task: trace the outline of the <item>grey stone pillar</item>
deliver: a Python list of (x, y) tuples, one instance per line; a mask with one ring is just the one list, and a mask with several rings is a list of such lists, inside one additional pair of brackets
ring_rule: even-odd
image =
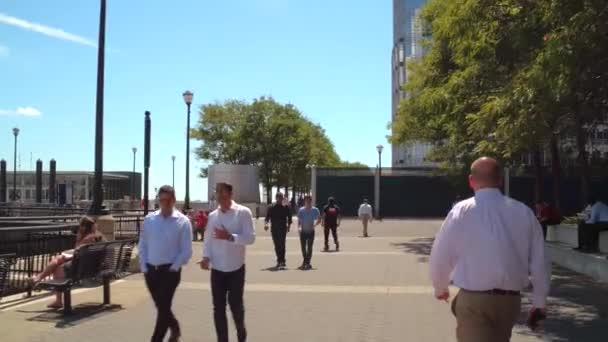
[(311, 193), (312, 201), (313, 205), (317, 206), (317, 170), (316, 166), (312, 166), (311, 169)]
[(374, 209), (376, 218), (379, 218), (380, 214), (380, 169), (376, 167), (376, 171), (374, 175)]
[(7, 201), (7, 166), (6, 162), (3, 158), (1, 161), (0, 159), (0, 203), (6, 203)]
[(36, 162), (36, 166), (35, 185), (35, 202), (37, 203), (41, 203), (42, 201), (42, 162), (39, 158)]
[(56, 195), (56, 161), (52, 158), (50, 162), (49, 183), (49, 192), (48, 190), (49, 198), (49, 203), (54, 204), (56, 204), (57, 200)]

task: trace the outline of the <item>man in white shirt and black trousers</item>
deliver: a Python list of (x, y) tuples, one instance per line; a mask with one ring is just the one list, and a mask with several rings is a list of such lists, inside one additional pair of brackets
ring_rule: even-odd
[(155, 329), (151, 341), (156, 342), (162, 342), (168, 329), (172, 329), (169, 341), (174, 342), (179, 340), (181, 333), (178, 322), (171, 310), (173, 297), (181, 278), (181, 269), (190, 259), (192, 255), (192, 230), (189, 218), (173, 208), (176, 200), (174, 189), (170, 186), (166, 185), (159, 188), (158, 195), (160, 210), (150, 214), (144, 219), (143, 228), (140, 235), (138, 248), (140, 261), (140, 269), (144, 273), (146, 283), (158, 311)]
[(219, 207), (210, 214), (205, 234), (203, 246), (203, 258), (199, 266), (205, 270), (211, 269), (211, 282), (214, 312), (214, 319), (218, 342), (228, 342), (228, 328), (226, 312), (226, 301), (228, 300), (237, 331), (238, 342), (244, 342), (247, 338), (244, 316), (244, 305), (243, 301), (245, 278), (245, 255), (246, 245), (254, 244), (255, 238), (254, 224), (250, 209), (236, 203), (232, 200), (233, 189), (232, 185), (225, 183), (217, 183), (216, 188), (216, 196)]
[(472, 163), (469, 183), (475, 192), (474, 196), (455, 205), (448, 215), (434, 242), (430, 258), (430, 272), (436, 298), (446, 302), (450, 296), (448, 288), (451, 282), (461, 289), (452, 302), (452, 309), (457, 321), (456, 335), (459, 342), (508, 342), (520, 312), (521, 304), (520, 291), (528, 285), (530, 278), (533, 286), (532, 307), (527, 324), (535, 329), (537, 322), (545, 317), (545, 304), (549, 289), (549, 280), (546, 274), (544, 254), (544, 241), (541, 228), (532, 210), (522, 203), (505, 196), (498, 190), (502, 183), (501, 168), (496, 160), (484, 157)]

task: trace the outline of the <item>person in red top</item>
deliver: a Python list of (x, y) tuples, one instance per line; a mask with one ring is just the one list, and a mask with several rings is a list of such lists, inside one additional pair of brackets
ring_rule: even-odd
[(542, 227), (543, 233), (544, 238), (546, 239), (547, 229), (548, 226), (558, 224), (561, 222), (561, 216), (558, 210), (543, 200), (540, 200), (536, 205), (536, 215)]
[(194, 240), (198, 240), (198, 233), (200, 232), (203, 240), (204, 238), (204, 231), (207, 224), (208, 218), (208, 216), (204, 210), (201, 210), (196, 214), (195, 219), (195, 220)]

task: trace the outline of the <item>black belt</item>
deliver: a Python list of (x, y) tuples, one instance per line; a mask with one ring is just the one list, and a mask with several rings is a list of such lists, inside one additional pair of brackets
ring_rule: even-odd
[(155, 265), (147, 264), (148, 269), (154, 271), (165, 271), (170, 269), (171, 265), (172, 264)]
[(486, 294), (506, 296), (520, 296), (520, 291), (516, 291), (499, 289), (494, 289), (482, 291), (476, 291), (463, 289), (463, 291), (471, 293)]

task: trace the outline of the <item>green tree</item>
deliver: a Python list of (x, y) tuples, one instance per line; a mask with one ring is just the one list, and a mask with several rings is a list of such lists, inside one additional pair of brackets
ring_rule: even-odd
[[(341, 162), (331, 142), (321, 127), (308, 119), (292, 104), (280, 104), (272, 98), (260, 97), (249, 103), (244, 101), (230, 100), (224, 102), (201, 106), (199, 123), (192, 131), (192, 137), (203, 142), (196, 152), (199, 159), (214, 163), (245, 164), (258, 166), (260, 170), (260, 180), (267, 190), (266, 199), (271, 202), (271, 191), (274, 186), (307, 192), (310, 175), (308, 168), (312, 165), (323, 167), (339, 166)], [(201, 170), (201, 177), (207, 177), (207, 168)]]

